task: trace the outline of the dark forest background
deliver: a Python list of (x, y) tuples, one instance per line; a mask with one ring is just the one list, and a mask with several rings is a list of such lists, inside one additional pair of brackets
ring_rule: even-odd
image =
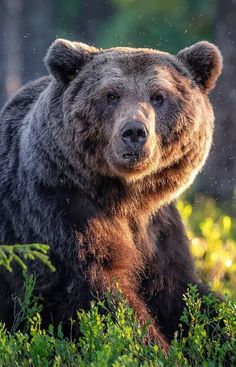
[(43, 59), (50, 44), (56, 37), (61, 37), (93, 44), (100, 47), (106, 47), (123, 45), (158, 48), (173, 53), (186, 46), (203, 39), (215, 42), (223, 53), (224, 61), (224, 70), (216, 89), (211, 97), (213, 102), (216, 115), (216, 125), (214, 143), (211, 154), (203, 171), (191, 192), (199, 192), (213, 196), (216, 200), (227, 203), (233, 209), (235, 205), (236, 175), (236, 6), (236, 0), (151, 0), (147, 1), (139, 0), (65, 0), (0, 0), (0, 102), (1, 106), (21, 85), (46, 73), (46, 69), (43, 63)]

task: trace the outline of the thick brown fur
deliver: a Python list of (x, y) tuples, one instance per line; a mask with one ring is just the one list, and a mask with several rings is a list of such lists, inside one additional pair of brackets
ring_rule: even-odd
[[(191, 183), (203, 165), (210, 149), (214, 120), (214, 115), (207, 94), (214, 86), (221, 71), (222, 61), (218, 48), (207, 42), (202, 42), (181, 51), (176, 57), (167, 53), (149, 49), (116, 48), (101, 50), (80, 43), (58, 40), (49, 49), (45, 62), (52, 75), (22, 89), (6, 106), (2, 113), (2, 135), (6, 140), (10, 133), (6, 127), (9, 122), (14, 133), (12, 155), (6, 149), (4, 143), (0, 149), (0, 155), (5, 185), (1, 189), (3, 206), (1, 232), (1, 243), (41, 242), (50, 244), (53, 261), (59, 270), (57, 276), (45, 274), (39, 266), (36, 271), (39, 275), (38, 291), (44, 298), (44, 320), (58, 322), (62, 321), (65, 327), (78, 308), (87, 308), (95, 291), (102, 296), (106, 290), (114, 291), (117, 281), (124, 295), (137, 314), (141, 325), (151, 319), (148, 337), (154, 339), (166, 350), (177, 326), (184, 306), (182, 298), (188, 283), (197, 284), (201, 294), (207, 293), (207, 288), (198, 281), (181, 220), (172, 203)], [(13, 208), (19, 194), (23, 200), (16, 218)], [(4, 320), (5, 310), (0, 306), (0, 315)], [(5, 275), (5, 282), (10, 282)]]

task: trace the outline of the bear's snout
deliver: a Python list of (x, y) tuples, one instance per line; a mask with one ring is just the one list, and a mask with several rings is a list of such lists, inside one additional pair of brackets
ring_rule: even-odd
[(128, 180), (131, 179), (133, 180), (142, 177), (155, 169), (160, 157), (160, 150), (157, 142), (157, 138), (155, 128), (156, 123), (154, 110), (147, 104), (141, 103), (130, 104), (126, 104), (121, 106), (114, 119), (113, 129), (111, 143), (108, 148), (106, 158), (110, 168), (112, 169), (112, 174), (118, 174)]
[(128, 121), (121, 130), (121, 136), (124, 143), (127, 147), (127, 148), (131, 148), (134, 152), (139, 151), (142, 146), (146, 143), (149, 133), (148, 129), (147, 128), (142, 122), (138, 121)]

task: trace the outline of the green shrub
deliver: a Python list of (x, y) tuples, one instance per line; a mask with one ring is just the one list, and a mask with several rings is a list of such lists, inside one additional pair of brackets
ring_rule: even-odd
[(179, 200), (177, 205), (187, 230), (187, 234), (190, 239), (191, 248), (199, 273), (201, 279), (212, 287), (216, 291), (236, 297), (236, 219), (221, 206), (217, 206), (215, 201), (211, 198), (202, 196), (198, 196), (193, 204), (183, 200)]
[(51, 271), (55, 271), (54, 267), (51, 263), (48, 256), (49, 246), (42, 244), (16, 244), (14, 245), (0, 245), (0, 266), (3, 265), (8, 271), (12, 272), (12, 262), (16, 262), (23, 270), (27, 270), (27, 266), (25, 262), (30, 260), (32, 261), (39, 260), (48, 267)]
[[(106, 300), (93, 302), (89, 311), (78, 310), (78, 317), (80, 324), (81, 336), (77, 342), (64, 338), (60, 324), (56, 331), (51, 325), (47, 331), (41, 328), (42, 321), (32, 296), (32, 281), (27, 280), (26, 287), (31, 288), (26, 291), (26, 299), (21, 305), (29, 314), (25, 314), (29, 322), (24, 332), (18, 331), (11, 333), (6, 330), (3, 325), (0, 325), (0, 367), (70, 367), (77, 366), (88, 367), (149, 366), (205, 366), (218, 367), (223, 366), (227, 357), (229, 361), (229, 366), (236, 366), (236, 303), (231, 300), (221, 304), (212, 296), (205, 297), (200, 301), (196, 288), (191, 285), (185, 297), (186, 305), (182, 318), (182, 323), (186, 323), (189, 327), (189, 333), (188, 338), (181, 336), (181, 330), (171, 344), (169, 355), (165, 357), (157, 345), (144, 343), (146, 327), (140, 328), (132, 310), (125, 302), (119, 293), (114, 297), (107, 295)], [(201, 310), (204, 302), (206, 310)], [(23, 305), (26, 301), (28, 306)]]

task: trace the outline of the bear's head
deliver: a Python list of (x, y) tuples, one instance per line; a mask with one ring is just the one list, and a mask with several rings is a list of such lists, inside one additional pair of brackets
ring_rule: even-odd
[(214, 87), (222, 68), (222, 57), (217, 47), (205, 41), (199, 42), (182, 50), (175, 56), (154, 49), (114, 48), (102, 50), (80, 43), (57, 39), (51, 46), (45, 59), (46, 64), (54, 79), (53, 83), (63, 89), (62, 108), (62, 122), (57, 134), (64, 146), (64, 152), (73, 167), (73, 172), (81, 174), (81, 163), (83, 167), (83, 172), (89, 172), (95, 177), (100, 177), (118, 181), (128, 189), (161, 197), (165, 191), (166, 201), (174, 198), (188, 186), (202, 166), (208, 154), (212, 138), (214, 115), (207, 95)]

